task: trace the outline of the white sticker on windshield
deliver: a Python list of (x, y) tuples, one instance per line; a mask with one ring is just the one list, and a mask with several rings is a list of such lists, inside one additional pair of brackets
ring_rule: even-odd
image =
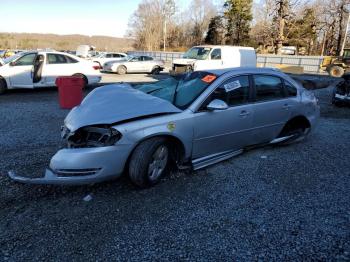
[(233, 89), (240, 88), (241, 86), (240, 81), (238, 80), (231, 82), (224, 85), (225, 91), (228, 92), (232, 91)]

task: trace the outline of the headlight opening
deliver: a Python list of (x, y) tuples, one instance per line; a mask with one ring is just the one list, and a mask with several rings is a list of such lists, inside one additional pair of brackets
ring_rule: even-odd
[(122, 136), (120, 132), (119, 132), (113, 128), (95, 127), (90, 126), (88, 127), (84, 127), (79, 129), (67, 137), (67, 143), (69, 148), (95, 147), (111, 146), (115, 144), (119, 140), (120, 140)]

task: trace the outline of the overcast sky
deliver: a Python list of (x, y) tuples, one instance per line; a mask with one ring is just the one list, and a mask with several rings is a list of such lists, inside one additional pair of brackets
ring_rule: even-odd
[[(129, 17), (136, 9), (141, 0), (0, 0), (1, 19), (0, 24), (0, 32), (40, 33), (68, 34), (101, 35), (123, 37), (126, 33)], [(186, 6), (189, 0), (177, 0), (177, 2), (182, 9)]]

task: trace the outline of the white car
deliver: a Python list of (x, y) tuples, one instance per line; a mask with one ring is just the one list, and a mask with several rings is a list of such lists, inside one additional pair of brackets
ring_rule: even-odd
[(164, 70), (164, 61), (160, 60), (156, 60), (149, 56), (127, 56), (129, 57), (125, 60), (117, 61), (112, 61), (108, 62), (103, 65), (103, 71), (121, 74), (132, 73), (147, 73), (158, 74), (162, 71)]
[(96, 63), (102, 68), (105, 63), (112, 61), (118, 61), (127, 59), (127, 54), (123, 53), (103, 53), (99, 55), (94, 57), (91, 57), (91, 60)]
[(54, 87), (55, 85), (56, 78), (60, 76), (79, 76), (84, 77), (85, 85), (98, 83), (101, 79), (101, 74), (99, 71), (99, 67), (94, 64), (90, 61), (85, 60), (70, 54), (53, 51), (29, 51), (23, 53), (15, 59), (8, 63), (7, 63), (0, 67), (0, 94), (5, 92), (8, 89), (23, 88)]

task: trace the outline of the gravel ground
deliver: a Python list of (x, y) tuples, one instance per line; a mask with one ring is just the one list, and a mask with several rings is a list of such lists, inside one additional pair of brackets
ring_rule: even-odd
[[(97, 185), (77, 187), (32, 186), (13, 183), (6, 175), (7, 171), (13, 169), (23, 174), (40, 175), (57, 149), (59, 138), (59, 128), (68, 111), (59, 109), (57, 102), (57, 92), (53, 90), (25, 91), (12, 92), (0, 97), (0, 154), (0, 260), (16, 261), (33, 260), (83, 261), (128, 260), (138, 261), (171, 260), (257, 260), (262, 261), (279, 260), (327, 260), (350, 261), (350, 108), (335, 108), (330, 103), (331, 87), (314, 91), (320, 100), (322, 115), (319, 126), (304, 142), (284, 147), (269, 147), (253, 150), (232, 159), (198, 172), (188, 174), (175, 172), (154, 188), (139, 191), (125, 178)], [(88, 201), (82, 200), (89, 195), (92, 199)]]

